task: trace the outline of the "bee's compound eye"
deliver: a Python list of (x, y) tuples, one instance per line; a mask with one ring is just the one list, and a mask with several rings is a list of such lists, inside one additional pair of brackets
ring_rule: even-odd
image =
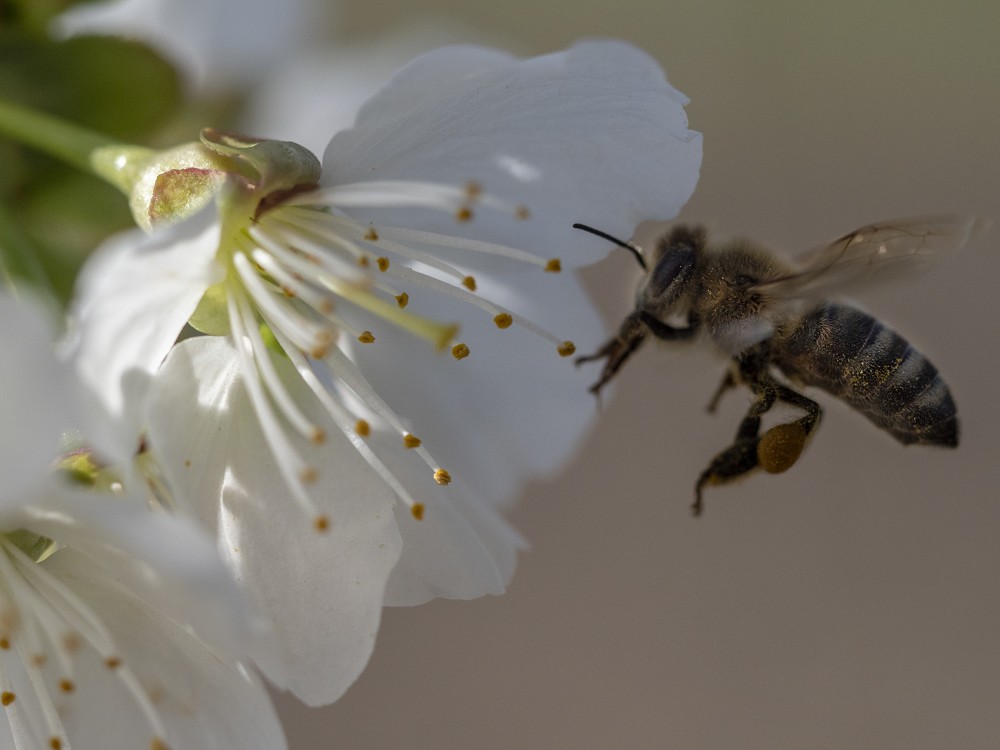
[(760, 467), (769, 473), (782, 473), (795, 464), (802, 452), (807, 436), (806, 430), (797, 422), (785, 424), (780, 424), (768, 430), (761, 438), (757, 447), (758, 460)]

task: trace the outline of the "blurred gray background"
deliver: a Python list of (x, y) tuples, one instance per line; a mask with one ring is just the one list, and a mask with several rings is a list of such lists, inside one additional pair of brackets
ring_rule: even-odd
[[(1000, 232), (995, 226), (970, 248), (917, 279), (862, 298), (868, 309), (903, 333), (944, 372), (959, 405), (963, 441), (957, 452), (903, 447), (833, 399), (820, 395), (825, 420), (799, 465), (783, 476), (756, 475), (737, 485), (707, 491), (705, 517), (690, 517), (693, 482), (707, 461), (730, 440), (748, 399), (733, 392), (714, 417), (703, 410), (723, 371), (715, 356), (647, 347), (626, 367), (582, 453), (557, 479), (528, 487), (512, 519), (532, 543), (506, 596), (387, 611), (371, 666), (338, 705), (317, 711), (280, 699), (292, 748), (672, 748), (689, 749), (998, 748), (1000, 735)], [(705, 223), (723, 235), (746, 235), (793, 254), (877, 219), (947, 212), (1000, 218), (1000, 4), (994, 2), (730, 2), (630, 0), (458, 2), (454, 0), (344, 0), (338, 38), (358, 45), (409, 25), (457, 21), (487, 39), (525, 55), (556, 50), (585, 35), (626, 38), (651, 52), (688, 97), (691, 126), (705, 134), (700, 185), (681, 218)], [(627, 311), (638, 269), (618, 252), (587, 273), (611, 330)]]

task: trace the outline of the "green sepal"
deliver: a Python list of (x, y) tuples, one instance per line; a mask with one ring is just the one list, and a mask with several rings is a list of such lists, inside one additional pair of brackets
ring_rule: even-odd
[(206, 291), (188, 322), (191, 327), (203, 334), (221, 336), (229, 334), (230, 330), (227, 303), (227, 296), (224, 282), (220, 282), (209, 287)]
[(249, 164), (258, 175), (255, 181), (258, 195), (268, 195), (276, 191), (288, 190), (305, 185), (314, 185), (319, 179), (322, 167), (317, 157), (307, 149), (294, 142), (258, 139), (211, 128), (201, 130), (201, 141), (208, 148), (219, 154), (237, 158)]
[(4, 532), (5, 539), (27, 555), (32, 560), (37, 562), (45, 556), (53, 545), (52, 540), (25, 529), (18, 529), (8, 532)]

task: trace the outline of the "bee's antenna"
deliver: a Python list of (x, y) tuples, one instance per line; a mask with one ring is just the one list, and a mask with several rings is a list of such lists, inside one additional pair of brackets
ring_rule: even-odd
[(580, 223), (573, 223), (573, 228), (582, 230), (600, 237), (630, 251), (644, 270), (648, 270), (646, 262), (639, 248), (631, 244), (614, 237), (604, 232)]

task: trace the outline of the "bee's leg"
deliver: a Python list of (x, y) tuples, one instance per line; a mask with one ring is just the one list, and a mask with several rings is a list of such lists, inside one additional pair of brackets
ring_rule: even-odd
[(672, 341), (692, 339), (698, 331), (698, 319), (693, 314), (689, 314), (687, 327), (680, 328), (665, 323), (646, 311), (640, 310), (635, 314), (651, 333), (659, 339)]
[(797, 462), (808, 439), (819, 423), (822, 412), (818, 404), (814, 401), (781, 384), (774, 383), (773, 387), (777, 399), (803, 410), (806, 414), (797, 420), (777, 425), (768, 430), (760, 439), (758, 446), (758, 458), (760, 467), (770, 473), (780, 473), (786, 471)]
[(714, 414), (720, 401), (722, 396), (729, 390), (735, 387), (739, 383), (732, 370), (727, 370), (726, 374), (708, 403), (706, 409), (710, 414)]
[(778, 400), (801, 409), (807, 413), (798, 421), (806, 432), (810, 433), (817, 427), (823, 412), (818, 403), (786, 386), (774, 382), (773, 386)]
[(597, 396), (600, 390), (618, 371), (631, 354), (641, 345), (645, 337), (645, 331), (638, 314), (634, 313), (625, 319), (620, 328), (617, 336), (609, 340), (596, 352), (590, 355), (579, 356), (574, 360), (576, 365), (595, 360), (606, 359), (600, 378), (589, 390)]
[(767, 412), (773, 405), (777, 396), (773, 389), (763, 387), (758, 394), (758, 398), (751, 406), (739, 427), (733, 443), (714, 458), (700, 476), (695, 486), (695, 500), (691, 507), (693, 515), (697, 517), (701, 514), (703, 505), (702, 490), (706, 484), (722, 484), (737, 478), (759, 467), (758, 448), (761, 438), (759, 434), (761, 423), (761, 415)]
[(617, 373), (627, 359), (632, 355), (645, 339), (647, 331), (656, 337), (665, 340), (679, 340), (688, 339), (694, 336), (698, 327), (698, 318), (693, 314), (688, 315), (688, 328), (677, 328), (664, 323), (645, 311), (636, 311), (629, 315), (620, 326), (618, 334), (593, 354), (577, 357), (575, 361), (576, 365), (595, 360), (606, 359), (600, 378), (589, 390), (599, 396), (600, 389)]

